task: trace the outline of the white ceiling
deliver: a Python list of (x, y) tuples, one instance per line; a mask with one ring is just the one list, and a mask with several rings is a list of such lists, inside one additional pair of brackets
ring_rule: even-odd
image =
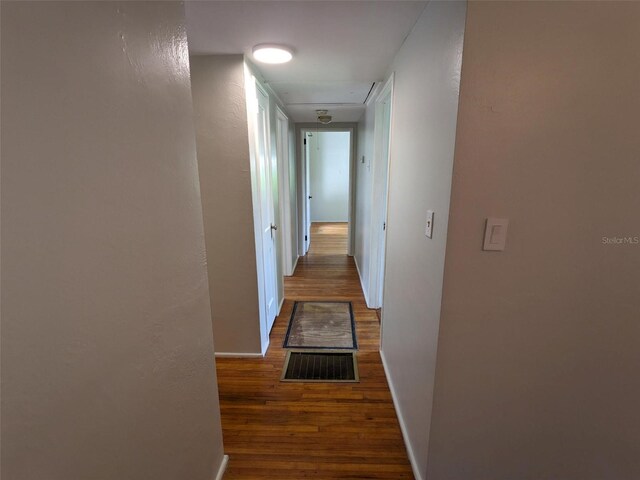
[(426, 5), (427, 1), (339, 1), (317, 0), (293, 1), (186, 1), (189, 48), (192, 55), (217, 54), (246, 54), (250, 59), (253, 46), (260, 43), (276, 43), (286, 45), (294, 49), (294, 59), (289, 63), (281, 65), (268, 65), (255, 63), (266, 81), (283, 101), (295, 122), (312, 122), (316, 120), (315, 109), (324, 108), (338, 121), (351, 122), (358, 121), (364, 110), (364, 102), (374, 82), (382, 80), (392, 60)]

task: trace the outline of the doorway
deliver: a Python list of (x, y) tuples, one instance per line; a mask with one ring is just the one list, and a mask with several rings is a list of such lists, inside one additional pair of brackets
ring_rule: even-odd
[(300, 150), (301, 154), (300, 169), (300, 226), (300, 250), (303, 256), (309, 251), (314, 226), (343, 226), (347, 234), (344, 255), (352, 255), (353, 194), (354, 127), (299, 127)]

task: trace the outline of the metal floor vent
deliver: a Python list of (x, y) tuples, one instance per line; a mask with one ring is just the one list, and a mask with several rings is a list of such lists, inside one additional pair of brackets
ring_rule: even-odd
[(303, 351), (289, 350), (287, 355), (281, 378), (281, 381), (297, 382), (323, 382), (327, 383), (340, 382), (359, 382), (357, 362), (354, 352), (335, 351), (327, 350), (313, 351), (307, 350)]

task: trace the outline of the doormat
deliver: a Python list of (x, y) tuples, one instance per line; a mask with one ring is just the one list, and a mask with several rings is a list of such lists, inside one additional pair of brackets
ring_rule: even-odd
[(300, 351), (290, 350), (287, 354), (281, 377), (281, 381), (288, 382), (296, 382), (355, 383), (359, 382), (357, 362), (354, 352), (320, 350), (316, 351)]
[(329, 301), (316, 301), (312, 302), (300, 301), (294, 303), (293, 310), (283, 345), (284, 348), (345, 349), (358, 349), (353, 311), (351, 302)]

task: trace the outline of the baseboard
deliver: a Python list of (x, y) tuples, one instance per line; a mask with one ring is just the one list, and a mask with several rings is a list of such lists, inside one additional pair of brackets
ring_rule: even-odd
[(224, 455), (221, 463), (217, 473), (215, 477), (215, 480), (222, 480), (229, 460), (229, 456), (228, 455)]
[(215, 357), (228, 358), (262, 358), (265, 356), (261, 353), (253, 353), (231, 352), (215, 352)]
[(367, 290), (365, 287), (361, 272), (360, 271), (357, 259), (358, 258), (354, 255), (353, 257), (356, 268), (360, 282), (362, 291), (364, 296), (367, 307), (371, 309), (372, 308), (370, 302), (368, 298)]
[(277, 316), (280, 315), (281, 311), (283, 305), (285, 300), (284, 295), (283, 298), (281, 300), (279, 304)]
[(294, 263), (293, 264), (291, 274), (290, 276), (293, 276), (297, 267), (298, 261), (300, 257), (301, 256), (297, 255)]
[(391, 378), (389, 372), (386, 360), (383, 352), (381, 349), (379, 352), (381, 358), (384, 371), (391, 394), (394, 406), (399, 423), (408, 457), (411, 465), (414, 476), (416, 480), (424, 480), (418, 469), (417, 464), (413, 450), (409, 440), (406, 424), (403, 417)]
[(261, 356), (264, 357), (266, 356), (268, 349), (270, 345), (270, 337), (268, 334), (266, 342), (262, 344), (262, 351)]

